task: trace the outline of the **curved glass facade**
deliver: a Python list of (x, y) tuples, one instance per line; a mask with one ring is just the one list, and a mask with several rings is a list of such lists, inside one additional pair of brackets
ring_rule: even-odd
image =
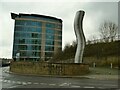
[(59, 50), (57, 49), (62, 50), (62, 20), (53, 17), (37, 15), (29, 14), (18, 14), (20, 15), (14, 14), (12, 13), (11, 15), (13, 20), (15, 20), (14, 35), (13, 52), (13, 59), (16, 59), (16, 55), (19, 51), (20, 55), (20, 59), (23, 60), (31, 60), (35, 61), (42, 60), (48, 60), (53, 57), (51, 56)]

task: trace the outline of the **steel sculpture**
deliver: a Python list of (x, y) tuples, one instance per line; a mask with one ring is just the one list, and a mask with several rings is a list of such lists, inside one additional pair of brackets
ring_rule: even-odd
[(83, 30), (83, 23), (82, 23), (85, 12), (80, 10), (80, 11), (77, 12), (74, 20), (74, 28), (76, 36), (77, 42), (77, 48), (75, 56), (75, 63), (83, 63), (83, 54), (85, 46), (85, 42), (86, 42)]

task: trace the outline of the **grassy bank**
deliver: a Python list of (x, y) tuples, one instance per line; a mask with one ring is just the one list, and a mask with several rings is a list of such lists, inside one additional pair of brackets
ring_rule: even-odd
[(110, 67), (105, 68), (107, 67), (94, 67), (96, 68), (90, 67), (90, 71), (89, 75), (118, 75), (118, 72), (119, 70), (115, 68), (111, 69)]
[(84, 57), (84, 63), (86, 63), (90, 65), (91, 66), (93, 66), (93, 63), (97, 64), (95, 65), (97, 66), (106, 67), (110, 67), (112, 62), (112, 66), (115, 67), (119, 67), (120, 65), (119, 57), (120, 59), (120, 57), (112, 56), (108, 56), (110, 57), (102, 57), (98, 59), (95, 57)]

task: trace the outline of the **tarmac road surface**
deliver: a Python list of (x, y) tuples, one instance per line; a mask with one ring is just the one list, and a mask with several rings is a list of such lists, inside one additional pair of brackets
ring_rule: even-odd
[[(4, 68), (0, 68), (1, 71), (2, 69), (2, 74), (0, 74), (3, 77), (0, 77), (0, 83), (2, 83), (1, 88), (10, 88), (5, 90), (8, 90), (12, 88), (84, 88), (88, 89), (89, 88), (93, 89), (95, 88), (102, 89), (106, 89), (113, 88), (111, 89), (115, 90), (113, 89), (120, 90), (116, 88), (118, 88), (118, 81), (117, 79), (113, 80), (115, 79), (105, 80), (93, 79), (89, 78), (91, 79), (85, 78), (74, 78), (58, 77), (48, 77), (44, 76), (46, 77), (41, 76), (43, 77), (33, 76), (17, 75), (9, 73), (9, 67), (2, 67)], [(4, 90), (6, 89), (1, 89)]]

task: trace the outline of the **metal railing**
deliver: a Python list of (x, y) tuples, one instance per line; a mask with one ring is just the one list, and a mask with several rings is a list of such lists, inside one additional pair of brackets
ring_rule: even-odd
[[(101, 43), (106, 42), (105, 39), (97, 39), (93, 40), (90, 40), (86, 41), (86, 45), (90, 44)], [(112, 40), (115, 41), (119, 41), (120, 39), (120, 35), (118, 35)], [(109, 38), (108, 42), (112, 42)]]

